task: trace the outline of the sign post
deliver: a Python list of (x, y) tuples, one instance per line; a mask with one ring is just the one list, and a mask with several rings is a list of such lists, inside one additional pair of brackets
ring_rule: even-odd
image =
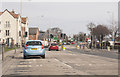
[(4, 61), (4, 54), (5, 48), (5, 44), (2, 44), (2, 61)]

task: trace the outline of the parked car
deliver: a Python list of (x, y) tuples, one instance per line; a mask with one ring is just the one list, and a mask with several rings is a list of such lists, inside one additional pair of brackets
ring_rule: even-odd
[(49, 51), (54, 50), (58, 51), (59, 49), (59, 47), (57, 43), (51, 43), (49, 47)]
[(72, 42), (72, 44), (75, 44), (75, 42)]
[(27, 41), (24, 47), (24, 59), (28, 58), (30, 56), (42, 56), (40, 57), (45, 58), (45, 50), (43, 45), (41, 41), (39, 40), (30, 40), (28, 41)]
[(70, 42), (67, 42), (66, 45), (70, 45)]

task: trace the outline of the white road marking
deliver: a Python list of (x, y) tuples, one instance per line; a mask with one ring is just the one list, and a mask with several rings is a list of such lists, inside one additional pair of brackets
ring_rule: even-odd
[(75, 64), (77, 66), (81, 66), (79, 64)]
[(33, 59), (33, 61), (36, 61), (36, 59)]
[(17, 65), (17, 67), (31, 67), (31, 65)]
[(33, 67), (30, 65), (28, 65), (28, 67)]
[(92, 64), (89, 64), (89, 66), (92, 66)]
[(44, 65), (39, 65), (42, 67)]
[(38, 67), (40, 65), (35, 65)]
[[(63, 62), (61, 62), (61, 63), (66, 66), (70, 68), (73, 68), (71, 66)], [(53, 59), (55, 60), (60, 62), (58, 59)]]

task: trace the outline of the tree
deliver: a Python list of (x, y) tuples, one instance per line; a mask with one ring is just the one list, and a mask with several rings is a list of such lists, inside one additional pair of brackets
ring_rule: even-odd
[(96, 38), (100, 41), (101, 40), (102, 41), (105, 36), (109, 34), (110, 34), (110, 32), (108, 28), (106, 26), (102, 25), (97, 25), (95, 28), (94, 27), (92, 32), (95, 37), (96, 35)]
[(85, 41), (86, 36), (85, 33), (81, 32), (79, 32), (78, 36), (78, 40), (81, 41)]
[(111, 37), (112, 35), (113, 37), (113, 30), (114, 32), (114, 37), (117, 38), (118, 30), (119, 30), (117, 22), (116, 24), (115, 22), (114, 27), (112, 24), (109, 28)]
[(96, 28), (96, 25), (95, 24), (91, 22), (91, 23), (88, 24), (87, 27), (89, 31), (92, 31), (95, 26)]
[[(51, 33), (53, 36), (61, 36), (59, 35), (63, 32), (62, 31), (60, 28), (56, 27), (52, 28), (51, 28), (47, 30), (48, 38), (50, 35)], [(59, 38), (60, 38), (61, 37), (59, 37)]]

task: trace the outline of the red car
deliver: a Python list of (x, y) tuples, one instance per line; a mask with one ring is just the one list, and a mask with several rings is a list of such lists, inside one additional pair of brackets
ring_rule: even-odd
[(75, 44), (73, 41), (72, 44)]
[(58, 51), (59, 49), (58, 44), (56, 43), (51, 43), (49, 47), (49, 51), (51, 50), (55, 50)]

